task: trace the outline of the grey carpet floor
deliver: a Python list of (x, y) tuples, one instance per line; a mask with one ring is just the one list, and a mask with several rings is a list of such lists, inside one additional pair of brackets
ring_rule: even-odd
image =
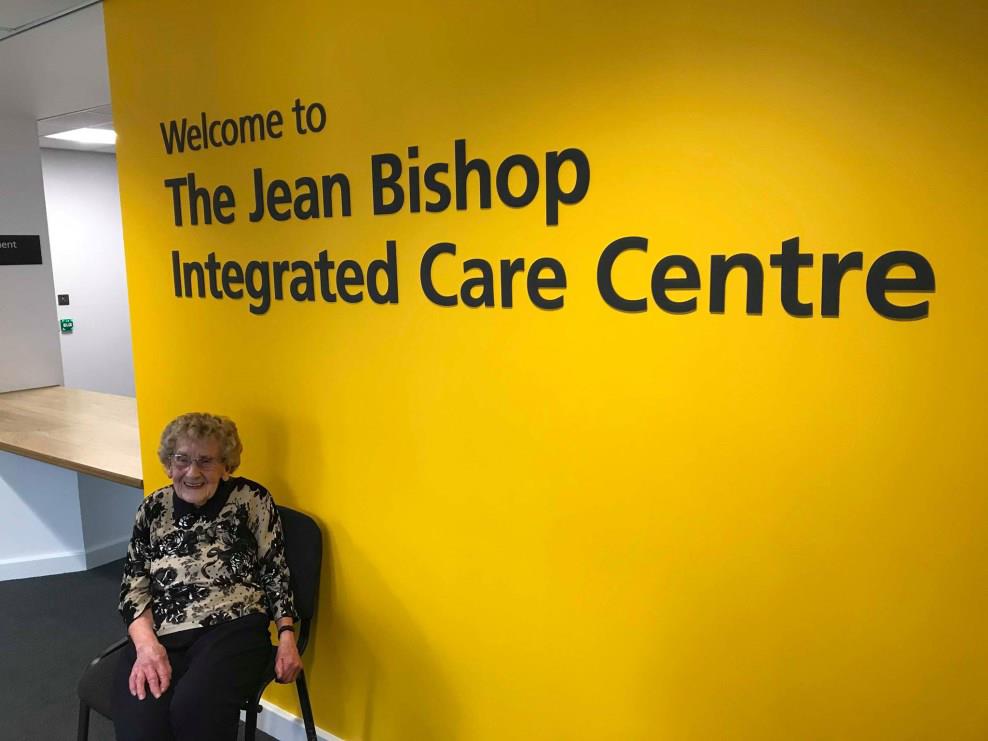
[[(76, 685), (87, 664), (107, 646), (124, 635), (124, 628), (116, 609), (123, 561), (117, 561), (85, 572), (0, 582), (0, 738), (4, 741), (69, 741), (76, 738), (78, 705)], [(112, 723), (94, 713), (91, 723), (90, 741), (114, 741)], [(277, 741), (268, 735), (258, 732), (257, 741)]]

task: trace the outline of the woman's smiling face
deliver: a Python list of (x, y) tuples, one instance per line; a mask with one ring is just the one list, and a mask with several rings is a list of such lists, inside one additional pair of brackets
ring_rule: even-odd
[(167, 470), (177, 495), (182, 500), (199, 508), (215, 494), (219, 484), (227, 474), (226, 467), (221, 459), (219, 442), (215, 438), (195, 439), (183, 437), (179, 439), (171, 458)]

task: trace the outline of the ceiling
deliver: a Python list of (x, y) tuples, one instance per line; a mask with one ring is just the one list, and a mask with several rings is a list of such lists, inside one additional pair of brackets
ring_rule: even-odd
[[(39, 136), (84, 126), (103, 128), (112, 127), (102, 3), (91, 1), (82, 4), (77, 0), (0, 0), (0, 27), (14, 32), (0, 31), (0, 117), (31, 117), (39, 122)], [(113, 147), (82, 145), (41, 138), (42, 146), (113, 152)]]
[(39, 141), (42, 147), (48, 148), (69, 149), (110, 153), (115, 152), (115, 145), (106, 145), (84, 144), (64, 140), (44, 138), (48, 135), (80, 128), (113, 129), (112, 106), (106, 105), (85, 110), (42, 119), (38, 121)]
[(42, 22), (66, 12), (92, 3), (78, 0), (3, 0), (0, 4), (0, 38), (11, 34), (20, 32)]

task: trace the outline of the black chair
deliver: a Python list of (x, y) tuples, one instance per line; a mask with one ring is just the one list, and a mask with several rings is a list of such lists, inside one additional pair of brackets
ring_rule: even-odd
[[(300, 623), (297, 641), (299, 653), (304, 653), (309, 639), (312, 620), (316, 606), (321, 568), (322, 538), (319, 528), (311, 517), (290, 508), (279, 506), (285, 539), (286, 558), (291, 574), (291, 582)], [(108, 719), (112, 719), (112, 688), (117, 666), (128, 639), (124, 638), (109, 647), (88, 666), (78, 685), (80, 705), (77, 741), (88, 741), (90, 710), (94, 710)], [(255, 741), (257, 714), (261, 711), (260, 700), (265, 689), (275, 677), (274, 666), (276, 651), (272, 646), (271, 657), (256, 693), (245, 701), (246, 720), (245, 741)], [(300, 671), (295, 683), (308, 741), (316, 741), (317, 737), (304, 672)]]

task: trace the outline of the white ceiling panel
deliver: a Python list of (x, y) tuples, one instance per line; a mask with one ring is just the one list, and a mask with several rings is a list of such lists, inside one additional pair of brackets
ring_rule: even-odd
[(106, 153), (115, 153), (115, 145), (106, 145), (86, 144), (64, 140), (47, 138), (47, 135), (81, 128), (108, 129), (113, 129), (112, 111), (111, 106), (107, 105), (88, 110), (56, 116), (44, 119), (38, 121), (39, 145), (44, 148), (65, 149)]
[(29, 116), (37, 120), (68, 113), (109, 105), (110, 99), (102, 5), (97, 4), (14, 36), (0, 40), (0, 115)]
[(83, 3), (78, 0), (0, 0), (0, 28), (14, 30), (27, 25), (79, 6)]

